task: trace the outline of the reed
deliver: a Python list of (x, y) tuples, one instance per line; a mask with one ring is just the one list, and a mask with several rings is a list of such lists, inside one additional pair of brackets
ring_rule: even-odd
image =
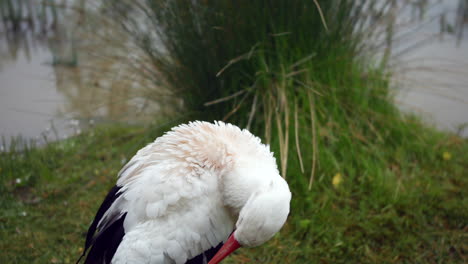
[[(318, 132), (331, 124), (338, 124), (350, 143), (355, 139), (349, 131), (351, 126), (364, 131), (362, 137), (375, 134), (368, 127), (368, 122), (372, 122), (372, 116), (400, 116), (390, 101), (387, 78), (383, 70), (369, 68), (369, 54), (365, 52), (370, 37), (379, 34), (376, 27), (370, 27), (370, 17), (378, 11), (371, 1), (359, 1), (336, 0), (331, 1), (257, 1), (253, 2), (209, 1), (141, 1), (136, 4), (115, 3), (111, 7), (114, 16), (118, 17), (126, 31), (133, 36), (139, 46), (150, 59), (157, 79), (183, 100), (183, 111), (192, 111), (195, 118), (210, 120), (217, 119), (235, 123), (263, 136), (278, 154), (282, 175), (286, 177), (294, 177), (299, 182), (306, 182), (309, 190), (312, 186), (315, 170), (330, 170), (325, 166), (317, 166), (323, 158), (316, 152), (327, 147), (323, 135), (317, 136)], [(287, 165), (299, 159), (300, 172), (290, 172)], [(383, 5), (379, 11), (388, 10), (387, 5)], [(146, 26), (141, 27), (142, 20)]]

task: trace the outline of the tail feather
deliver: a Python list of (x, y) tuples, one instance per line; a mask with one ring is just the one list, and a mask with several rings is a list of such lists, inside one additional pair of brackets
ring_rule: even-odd
[(124, 235), (123, 223), (125, 219), (126, 214), (123, 214), (118, 220), (114, 222), (103, 231), (95, 238), (91, 248), (89, 252), (85, 261), (85, 264), (104, 264), (110, 263)]
[[(116, 238), (117, 238), (121, 235), (120, 239), (117, 239), (115, 243), (117, 243), (113, 252), (112, 255), (114, 254), (124, 234), (123, 226), (123, 222), (125, 218), (125, 213), (124, 215), (118, 214), (118, 217), (113, 219), (109, 219), (109, 223), (100, 223), (104, 215), (121, 194), (120, 189), (122, 187), (115, 185), (109, 192), (98, 210), (94, 219), (87, 232), (85, 246), (82, 254), (76, 263), (78, 264), (82, 258), (86, 255), (86, 253), (91, 246), (96, 247), (103, 247), (97, 245), (101, 242), (114, 236), (109, 231), (113, 230), (114, 232), (119, 231), (120, 233), (115, 234)], [(97, 230), (99, 224), (101, 230)], [(90, 255), (93, 250), (91, 248)], [(97, 263), (95, 262), (88, 262), (91, 263)], [(104, 261), (99, 263), (105, 263)], [(96, 249), (93, 251), (96, 252)], [(109, 261), (110, 264), (110, 258)]]

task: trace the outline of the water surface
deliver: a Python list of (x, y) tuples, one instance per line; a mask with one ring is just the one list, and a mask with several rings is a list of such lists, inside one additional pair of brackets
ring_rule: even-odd
[[(468, 28), (466, 24), (468, 20), (468, 9), (465, 5), (467, 1), (430, 1), (425, 12), (425, 18), (418, 22), (401, 28), (401, 34), (408, 32), (407, 36), (396, 42), (395, 54), (403, 53), (396, 58), (395, 76), (396, 84), (399, 89), (396, 99), (402, 108), (417, 113), (430, 123), (442, 129), (458, 133), (464, 137), (468, 137), (468, 129), (462, 129), (468, 122)], [(414, 47), (405, 52), (401, 52), (412, 46)], [(449, 30), (444, 32), (444, 28)]]
[[(136, 77), (126, 66), (126, 62), (118, 59), (108, 60), (101, 54), (116, 55), (120, 52), (105, 45), (93, 42), (93, 36), (111, 34), (122, 43), (126, 42), (125, 36), (103, 22), (96, 23), (91, 35), (66, 26), (79, 24), (84, 19), (82, 14), (63, 8), (57, 12), (49, 6), (44, 10), (32, 4), (22, 16), (26, 18), (32, 17), (33, 25), (26, 19), (18, 23), (17, 29), (13, 30), (12, 24), (4, 23), (0, 25), (0, 134), (7, 139), (20, 135), (27, 139), (36, 139), (40, 141), (61, 139), (80, 132), (87, 127), (99, 122), (148, 122), (161, 107), (151, 101), (151, 93), (142, 93), (142, 89), (147, 92), (155, 86)], [(414, 28), (406, 26), (397, 30), (396, 39), (407, 31), (411, 32), (408, 36), (397, 41), (393, 52), (394, 58), (391, 62), (394, 66), (396, 86), (398, 90), (396, 100), (403, 109), (419, 113), (428, 121), (443, 129), (457, 132), (468, 137), (468, 131), (460, 128), (468, 122), (468, 36), (467, 27), (461, 27), (463, 31), (461, 35), (457, 32), (440, 34), (440, 14), (444, 14), (447, 24), (455, 24), (457, 20), (456, 11), (460, 2), (456, 1), (429, 1), (430, 5), (425, 10), (425, 18), (416, 23)], [(421, 41), (425, 44), (399, 54), (412, 45)], [(85, 1), (71, 1), (84, 5)], [(36, 1), (25, 1), (21, 3), (36, 3)]]
[[(17, 19), (0, 24), (0, 134), (8, 143), (11, 138), (19, 136), (27, 140), (36, 140), (40, 143), (52, 140), (62, 139), (72, 135), (81, 133), (84, 129), (97, 123), (116, 122), (134, 123), (147, 122), (153, 118), (153, 114), (158, 110), (158, 106), (151, 102), (150, 98), (144, 99), (144, 94), (136, 86), (147, 85), (145, 81), (136, 79), (121, 61), (108, 59), (103, 53), (118, 54), (118, 50), (112, 50), (112, 45), (105, 45), (97, 36), (102, 32), (115, 30), (104, 26), (91, 31), (75, 26), (80, 25), (84, 27), (82, 20), (88, 19), (68, 2), (83, 3), (83, 1), (64, 1), (67, 5), (57, 5), (42, 6), (38, 1), (25, 1), (19, 2), (12, 1), (15, 10), (19, 10), (18, 3), (22, 3), (22, 13)], [(126, 41), (115, 32), (116, 38), (120, 44)]]

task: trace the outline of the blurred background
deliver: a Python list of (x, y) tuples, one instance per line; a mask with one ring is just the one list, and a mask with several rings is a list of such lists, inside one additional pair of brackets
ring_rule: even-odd
[[(108, 122), (150, 122), (161, 107), (149, 93), (158, 87), (148, 83), (148, 79), (140, 76), (123, 60), (116, 60), (119, 56), (131, 61), (130, 55), (144, 57), (138, 47), (132, 47), (131, 36), (120, 29), (105, 13), (110, 11), (98, 1), (69, 0), (59, 1), (3, 0), (0, 46), (1, 59), (0, 70), (0, 134), (9, 142), (12, 137), (21, 136), (26, 139), (42, 141), (44, 136), (51, 140), (62, 139), (77, 133), (95, 123)], [(466, 137), (468, 132), (464, 128), (468, 121), (468, 71), (467, 12), (466, 1), (396, 1), (378, 26), (391, 35), (382, 39), (366, 39), (370, 45), (378, 47), (371, 55), (386, 52), (387, 68), (392, 74), (392, 90), (395, 94), (396, 104), (403, 110), (417, 113), (429, 123), (442, 129), (458, 133)]]
[(293, 190), (292, 212), (286, 228), (265, 247), (240, 252), (226, 263), (461, 263), (467, 260), (468, 152), (468, 0), (306, 0), (212, 1), (145, 0), (127, 1), (74, 0), (0, 0), (0, 175), (3, 211), (0, 215), (1, 263), (72, 263), (81, 252), (84, 232), (105, 193), (114, 183), (117, 172), (137, 150), (175, 125), (192, 120), (222, 120), (249, 129), (272, 147), (282, 174)]

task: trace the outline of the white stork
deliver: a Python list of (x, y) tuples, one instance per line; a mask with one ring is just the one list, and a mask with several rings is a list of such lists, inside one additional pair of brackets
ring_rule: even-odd
[(233, 125), (220, 122), (210, 123), (197, 121), (176, 127), (139, 151), (119, 172), (117, 183), (104, 200), (88, 230), (83, 257), (89, 249), (85, 263), (137, 264), (142, 263), (162, 264), (203, 263), (215, 264), (241, 246), (250, 247), (257, 246), (265, 242), (278, 232), (285, 222), (289, 213), (291, 194), (287, 183), (279, 174), (275, 159), (267, 146), (262, 144), (259, 139), (246, 130), (242, 130)]

